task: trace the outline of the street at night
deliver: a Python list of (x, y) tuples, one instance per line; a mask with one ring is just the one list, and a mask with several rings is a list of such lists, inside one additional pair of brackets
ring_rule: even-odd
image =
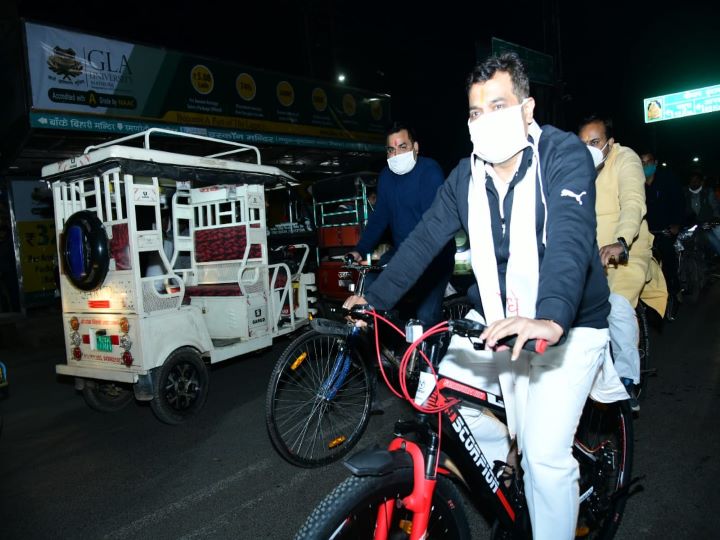
[[(270, 2), (58, 2), (11, 0), (0, 4), (0, 64), (4, 79), (0, 111), (0, 540), (259, 539), (479, 539), (688, 540), (720, 538), (720, 152), (719, 3), (687, 1), (672, 8), (627, 2), (404, 3), (277, 0)], [(374, 379), (362, 330), (324, 320), (371, 309), (429, 323), (479, 314), (487, 324), (455, 321), (434, 351), (448, 350), (438, 384), (427, 369), (408, 368), (419, 390), (413, 407)], [(324, 500), (351, 473), (340, 459), (324, 467), (299, 468), (285, 460), (323, 460), (391, 443), (351, 464), (361, 473)], [(413, 356), (381, 333), (379, 351), (394, 380)], [(443, 424), (407, 422), (417, 410), (443, 417)], [(483, 410), (456, 409), (458, 396)], [(647, 349), (646, 314), (649, 320), (649, 365), (641, 362)], [(424, 329), (411, 321), (410, 337)]]
[[(209, 399), (199, 416), (176, 428), (158, 422), (148, 406), (134, 404), (115, 414), (99, 414), (86, 406), (70, 380), (54, 375), (54, 364), (62, 360), (63, 350), (59, 310), (27, 319), (16, 332), (5, 331), (3, 359), (9, 366), (11, 377), (10, 399), (0, 402), (5, 423), (0, 439), (0, 523), (3, 539), (62, 538), (73, 539), (196, 538), (290, 539), (320, 498), (347, 475), (341, 463), (315, 470), (293, 468), (275, 454), (265, 430), (265, 392), (274, 361), (289, 342), (282, 338), (268, 351), (222, 364), (211, 370)], [(720, 336), (717, 332), (720, 286), (714, 284), (697, 306), (683, 305), (677, 321), (652, 334), (652, 362), (659, 372), (650, 382), (635, 429), (634, 475), (642, 489), (631, 496), (616, 539), (670, 539), (715, 538), (720, 524), (719, 465), (716, 457), (720, 444), (715, 411), (720, 407)], [(386, 414), (372, 417), (362, 445), (389, 440), (391, 422), (409, 412), (385, 393)], [(479, 513), (468, 509), (475, 538), (485, 537), (486, 525)]]

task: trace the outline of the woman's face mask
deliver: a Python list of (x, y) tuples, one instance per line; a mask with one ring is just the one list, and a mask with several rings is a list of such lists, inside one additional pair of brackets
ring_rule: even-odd
[(473, 153), (486, 162), (494, 164), (505, 162), (529, 145), (526, 132), (526, 124), (523, 113), (523, 106), (528, 100), (523, 100), (522, 104), (483, 114), (476, 119), (468, 122), (470, 137), (473, 144)]
[(653, 175), (656, 171), (656, 163), (650, 163), (643, 165), (643, 169), (645, 177), (648, 178)]
[(397, 154), (387, 159), (388, 166), (393, 173), (400, 175), (406, 174), (412, 170), (416, 163), (415, 155), (413, 150), (410, 150), (401, 154)]

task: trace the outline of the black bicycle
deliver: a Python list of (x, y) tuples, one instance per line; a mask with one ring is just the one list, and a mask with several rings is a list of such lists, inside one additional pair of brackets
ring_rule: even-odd
[[(384, 374), (395, 383), (399, 384), (400, 358), (407, 345), (403, 333), (399, 330), (383, 331), (374, 343), (370, 334), (343, 320), (313, 319), (310, 324), (310, 330), (293, 341), (281, 355), (272, 372), (266, 396), (266, 426), (274, 448), (286, 461), (297, 466), (311, 468), (325, 465), (344, 457), (357, 443), (367, 428), (376, 386), (375, 362), (377, 349)], [(444, 304), (445, 317), (462, 318), (471, 308), (465, 296), (455, 295)], [(348, 261), (345, 268), (357, 271), (358, 279), (353, 289), (356, 294), (363, 295), (366, 274), (382, 269)], [(414, 353), (404, 368), (407, 383), (411, 388), (417, 384), (420, 363)], [(388, 315), (400, 326), (397, 313)]]
[(712, 234), (712, 230), (720, 224), (716, 221), (707, 221), (685, 226), (675, 236), (669, 228), (651, 232), (655, 235), (662, 235), (672, 239), (678, 265), (678, 279), (683, 296), (692, 303), (697, 303), (704, 288), (710, 282), (711, 274), (709, 261), (707, 241), (703, 235)]
[[(395, 437), (387, 449), (375, 448), (365, 449), (345, 461), (352, 474), (319, 503), (296, 535), (297, 539), (438, 539), (470, 539), (470, 533), (458, 486), (464, 487), (474, 504), (490, 511), (494, 518), (492, 539), (528, 539), (532, 537), (520, 470), (503, 462), (489, 463), (467, 425), (458, 407), (460, 403), (482, 407), (503, 421), (505, 411), (502, 397), (443, 376), (435, 377), (441, 349), (434, 344), (419, 345), (430, 335), (440, 333), (478, 338), (484, 328), (480, 324), (465, 319), (449, 321), (448, 325), (432, 329), (415, 341), (411, 347), (423, 346), (432, 368), (425, 368), (431, 390), (421, 384), (415, 399), (405, 396), (411, 403), (420, 402), (425, 404), (413, 420), (396, 422)], [(576, 533), (578, 538), (611, 539), (620, 524), (629, 490), (633, 451), (632, 415), (626, 401), (604, 404), (588, 399), (581, 416), (573, 447), (573, 454), (580, 467), (580, 510)], [(353, 311), (355, 317), (370, 317)], [(534, 348), (536, 344), (528, 343), (525, 348)]]

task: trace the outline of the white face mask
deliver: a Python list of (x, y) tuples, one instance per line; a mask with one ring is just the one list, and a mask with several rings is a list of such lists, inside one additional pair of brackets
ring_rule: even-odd
[(600, 149), (592, 146), (587, 145), (587, 149), (588, 149), (592, 157), (595, 168), (597, 169), (603, 164), (607, 157), (603, 152), (608, 145), (609, 141)]
[(696, 194), (700, 193), (701, 189), (702, 191), (702, 186), (699, 187), (695, 189), (693, 189), (688, 187), (688, 189), (691, 193)]
[(473, 144), (473, 153), (484, 161), (492, 164), (501, 163), (509, 159), (529, 145), (525, 128), (525, 122), (522, 107), (528, 100), (524, 100), (521, 104), (484, 114), (473, 121), (468, 122), (470, 137)]
[(407, 174), (414, 168), (416, 161), (414, 154), (414, 151), (410, 150), (401, 154), (397, 154), (387, 159), (388, 166), (393, 173), (400, 175)]

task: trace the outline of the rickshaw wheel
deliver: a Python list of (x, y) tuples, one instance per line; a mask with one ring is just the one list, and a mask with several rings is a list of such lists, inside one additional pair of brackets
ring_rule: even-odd
[(207, 397), (209, 379), (207, 369), (199, 353), (192, 348), (184, 347), (173, 352), (168, 358), (160, 369), (154, 388), (151, 404), (153, 411), (160, 421), (169, 424), (179, 424), (199, 411), (203, 406)]
[(131, 388), (113, 381), (104, 381), (86, 380), (82, 392), (85, 400), (89, 407), (100, 412), (109, 413), (119, 411), (128, 405), (134, 398), (134, 394)]

